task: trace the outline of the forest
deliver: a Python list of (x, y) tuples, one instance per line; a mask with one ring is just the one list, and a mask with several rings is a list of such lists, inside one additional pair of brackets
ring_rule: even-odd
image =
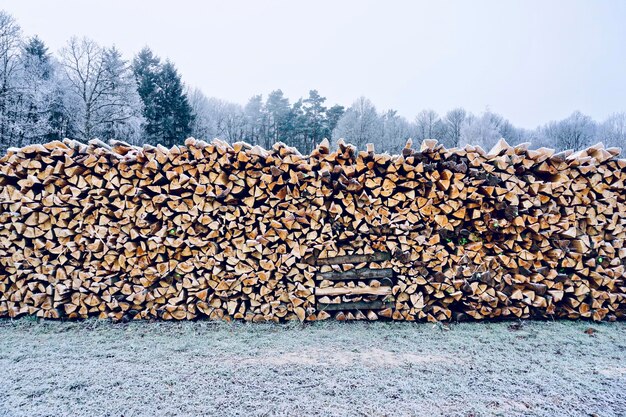
[(136, 145), (159, 143), (168, 147), (182, 143), (187, 136), (207, 140), (218, 138), (230, 143), (243, 141), (269, 148), (276, 142), (283, 142), (306, 155), (326, 137), (334, 144), (340, 137), (362, 149), (371, 142), (379, 152), (398, 153), (410, 137), (414, 140), (436, 139), (448, 148), (470, 144), (489, 149), (502, 137), (512, 144), (529, 142), (533, 148), (544, 147), (579, 150), (598, 142), (619, 147), (626, 145), (626, 112), (616, 112), (600, 122), (576, 110), (566, 119), (552, 121), (532, 129), (517, 127), (504, 117), (488, 109), (476, 115), (459, 106), (441, 115), (431, 109), (418, 110), (413, 121), (403, 117), (394, 109), (380, 110), (366, 97), (359, 97), (351, 104), (331, 104), (319, 91), (311, 89), (308, 96), (292, 102), (279, 88), (265, 95), (253, 95), (245, 105), (209, 96), (199, 89), (185, 84), (174, 62), (160, 57), (147, 46), (128, 59), (114, 46), (103, 46), (88, 38), (72, 37), (56, 54), (37, 35), (27, 36), (13, 16), (0, 10), (0, 153), (9, 148), (69, 137), (83, 141), (95, 138), (103, 140), (118, 139)]

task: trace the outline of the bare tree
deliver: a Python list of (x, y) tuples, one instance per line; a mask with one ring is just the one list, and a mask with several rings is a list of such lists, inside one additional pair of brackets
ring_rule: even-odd
[(232, 143), (238, 141), (243, 140), (247, 127), (247, 120), (243, 109), (240, 105), (232, 103), (219, 99), (211, 97), (206, 97), (202, 91), (197, 88), (193, 88), (187, 92), (187, 96), (195, 117), (192, 126), (192, 135), (198, 139), (209, 140), (216, 138)]
[(431, 109), (420, 111), (415, 120), (416, 130), (416, 139), (420, 140), (427, 139), (440, 139), (440, 135), (442, 128), (442, 123), (437, 113)]
[(82, 138), (91, 139), (94, 127), (94, 108), (105, 93), (105, 89), (103, 57), (103, 49), (95, 42), (86, 38), (80, 39), (72, 37), (67, 46), (61, 50), (61, 61), (73, 92), (77, 98), (76, 109), (78, 113), (74, 116), (81, 121), (75, 126)]
[(201, 90), (197, 88), (187, 90), (186, 94), (194, 116), (195, 116), (191, 126), (192, 131), (191, 134), (195, 138), (204, 140), (209, 139), (212, 133), (209, 120), (208, 99)]
[(488, 150), (492, 148), (502, 136), (501, 136), (499, 128), (500, 128), (501, 119), (492, 113), (487, 111), (480, 116), (476, 116), (471, 114), (466, 118), (461, 130), (460, 145), (477, 145), (488, 151)]
[(388, 110), (381, 116), (382, 128), (382, 142), (380, 145), (380, 151), (387, 151), (391, 153), (399, 153), (411, 136), (411, 127), (408, 121), (403, 117), (398, 115), (396, 110)]
[(443, 120), (445, 128), (445, 134), (443, 142), (445, 146), (450, 147), (455, 147), (459, 146), (461, 137), (461, 132), (463, 124), (466, 118), (466, 111), (462, 108), (457, 108), (447, 112)]
[(357, 146), (358, 149), (364, 149), (367, 143), (372, 143), (375, 145), (382, 145), (382, 126), (381, 119), (378, 114), (375, 107), (370, 100), (364, 97), (360, 97), (349, 107), (341, 118), (333, 132), (333, 139), (337, 140), (342, 138), (351, 143)]
[(621, 112), (619, 113), (615, 113), (609, 116), (599, 127), (599, 140), (603, 141), (607, 147), (619, 147), (623, 149), (626, 148), (626, 113)]
[(124, 136), (120, 138), (133, 142), (138, 140), (142, 120), (142, 102), (138, 95), (136, 82), (126, 61), (121, 58), (121, 54), (114, 48), (104, 49), (92, 40), (85, 38), (79, 39), (74, 37), (69, 41), (67, 46), (61, 50), (61, 60), (71, 92), (70, 105), (73, 109), (74, 125), (79, 138), (90, 139), (98, 135), (109, 137)]
[(5, 148), (14, 145), (13, 140), (15, 136), (15, 128), (12, 122), (11, 111), (12, 107), (18, 99), (17, 90), (19, 86), (16, 80), (17, 75), (20, 65), (20, 56), (22, 41), (21, 29), (14, 18), (6, 12), (0, 10), (0, 148)]
[(19, 66), (20, 56), (20, 49), (22, 42), (22, 36), (20, 27), (12, 16), (5, 12), (0, 10), (0, 96), (8, 92), (12, 78)]
[(554, 143), (557, 149), (562, 150), (568, 149), (579, 150), (591, 145), (595, 139), (596, 135), (597, 127), (596, 123), (588, 116), (576, 111), (567, 118), (558, 122), (553, 121), (547, 124), (543, 130), (545, 135), (551, 143)]

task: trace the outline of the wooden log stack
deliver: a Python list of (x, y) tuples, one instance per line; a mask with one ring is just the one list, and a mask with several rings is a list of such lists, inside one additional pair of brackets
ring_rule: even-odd
[(609, 320), (623, 319), (626, 311), (626, 192), (626, 160), (617, 158), (620, 150), (597, 145), (578, 152), (561, 152), (499, 142), (489, 153), (478, 147), (447, 149), (428, 139), (415, 151), (409, 142), (401, 155), (376, 154), (371, 146), (360, 152), (342, 143), (333, 151), (325, 141), (306, 157), (280, 143), (269, 150), (243, 143), (205, 142), (189, 139), (181, 147), (134, 147), (122, 142), (84, 144), (67, 140), (9, 150), (0, 160), (0, 317), (31, 315), (44, 318), (183, 319), (205, 318), (262, 321), (342, 319), (445, 320), (546, 317)]

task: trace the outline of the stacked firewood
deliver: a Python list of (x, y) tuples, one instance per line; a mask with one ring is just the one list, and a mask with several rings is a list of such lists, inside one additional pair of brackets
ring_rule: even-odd
[(626, 160), (617, 158), (620, 150), (597, 145), (582, 151), (557, 153), (545, 148), (530, 150), (526, 145), (510, 146), (501, 140), (489, 153), (478, 147), (447, 149), (428, 139), (415, 151), (409, 142), (401, 155), (376, 154), (371, 146), (362, 152), (342, 143), (333, 151), (325, 141), (306, 157), (280, 143), (269, 150), (243, 143), (205, 142), (188, 139), (183, 147), (134, 147), (121, 142), (90, 141), (87, 145), (67, 140), (9, 150), (0, 160), (0, 316), (32, 315), (45, 318), (182, 319), (201, 318), (258, 321), (345, 319), (444, 320), (546, 317), (622, 319), (626, 311), (626, 192)]

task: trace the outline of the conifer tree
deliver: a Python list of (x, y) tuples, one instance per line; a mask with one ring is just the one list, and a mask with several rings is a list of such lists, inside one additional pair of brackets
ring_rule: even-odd
[(171, 146), (182, 143), (185, 139), (191, 135), (191, 129), (194, 118), (191, 107), (186, 96), (181, 78), (175, 67), (170, 61), (166, 61), (162, 67), (157, 78), (156, 105), (157, 106), (156, 119), (157, 135), (160, 143), (166, 146)]

